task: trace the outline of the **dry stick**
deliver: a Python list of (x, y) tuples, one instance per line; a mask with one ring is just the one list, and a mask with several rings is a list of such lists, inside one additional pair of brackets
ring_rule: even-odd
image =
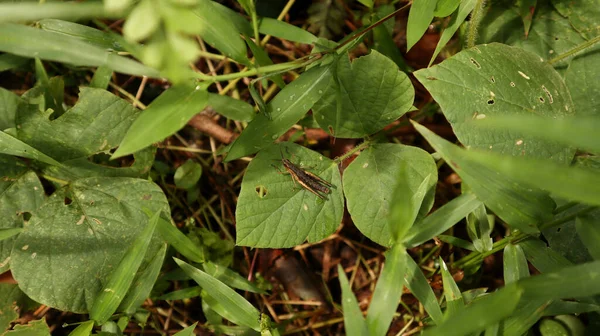
[(136, 103), (135, 101), (133, 106), (136, 107), (137, 103), (136, 102), (140, 102), (139, 100), (145, 88), (148, 78), (147, 76), (143, 76), (143, 77), (135, 97)]

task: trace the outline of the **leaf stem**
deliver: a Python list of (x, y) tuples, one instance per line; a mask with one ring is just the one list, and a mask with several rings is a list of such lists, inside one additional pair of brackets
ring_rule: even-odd
[(41, 174), (42, 177), (49, 181), (54, 182), (62, 186), (68, 185), (71, 182), (66, 180), (65, 180), (50, 176), (45, 174)]
[(477, 0), (474, 8), (471, 14), (471, 18), (469, 22), (467, 34), (466, 33), (467, 39), (467, 49), (475, 46), (477, 40), (478, 28), (484, 15), (485, 0)]
[(574, 55), (590, 47), (599, 42), (600, 42), (600, 35), (582, 43), (575, 47), (559, 55), (552, 59), (548, 60), (548, 64), (552, 65), (558, 63), (558, 62)]
[(358, 146), (355, 147), (344, 154), (334, 159), (334, 162), (338, 163), (338, 164), (349, 157), (362, 150), (369, 146), (370, 146), (371, 142), (367, 140), (366, 140)]

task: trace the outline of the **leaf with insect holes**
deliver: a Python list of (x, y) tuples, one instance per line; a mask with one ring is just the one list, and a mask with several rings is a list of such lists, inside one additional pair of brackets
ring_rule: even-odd
[[(403, 165), (405, 170), (404, 176), (406, 180), (407, 193), (414, 194), (418, 192), (423, 181), (430, 175), (428, 183), (424, 189), (428, 191), (418, 209), (418, 218), (422, 217), (431, 209), (434, 199), (434, 187), (437, 182), (437, 169), (435, 163), (430, 155), (420, 148), (394, 144), (375, 144), (362, 152), (347, 168), (343, 176), (343, 183), (349, 211), (356, 226), (365, 236), (381, 245), (389, 246), (393, 240), (391, 231), (389, 227), (389, 211), (401, 166)], [(403, 223), (408, 226), (413, 223)]]
[[(61, 310), (82, 313), (88, 312), (108, 279), (109, 274), (113, 271), (131, 244), (148, 223), (148, 217), (144, 211), (146, 209), (154, 213), (162, 211), (169, 213), (168, 203), (161, 189), (153, 183), (143, 179), (125, 178), (89, 178), (77, 180), (56, 191), (34, 214), (27, 225), (15, 241), (11, 255), (11, 269), (22, 290), (33, 300)], [(155, 255), (162, 243), (159, 239), (153, 238), (144, 262), (140, 268), (140, 273), (146, 268), (150, 258)]]
[(333, 136), (345, 138), (357, 138), (364, 137), (379, 131), (387, 125), (405, 114), (412, 106), (414, 98), (414, 90), (411, 83), (406, 74), (400, 71), (394, 62), (374, 49), (369, 55), (361, 57), (351, 62), (347, 54), (340, 57), (336, 64), (334, 78), (320, 100), (313, 107), (315, 119), (323, 129), (328, 131)]
[(493, 43), (488, 45), (481, 45), (461, 52), (433, 67), (416, 71), (415, 76), (429, 91), (441, 107), (461, 143), (468, 148), (487, 150), (509, 155), (552, 159), (561, 163), (571, 162), (575, 149), (514, 131), (500, 131), (480, 130), (469, 121), (485, 119), (485, 117), (534, 114), (560, 119), (567, 118), (573, 115), (574, 109), (569, 92), (559, 74), (549, 65), (541, 61), (539, 57), (522, 49)]
[[(244, 177), (236, 211), (237, 245), (257, 247), (282, 248), (295, 246), (305, 241), (316, 242), (325, 238), (336, 230), (341, 221), (344, 205), (339, 170), (334, 162), (313, 151), (293, 143), (284, 143), (271, 146), (260, 152), (249, 165)], [(283, 173), (282, 155), (297, 166), (316, 175), (334, 186), (323, 200), (293, 181), (292, 176)]]

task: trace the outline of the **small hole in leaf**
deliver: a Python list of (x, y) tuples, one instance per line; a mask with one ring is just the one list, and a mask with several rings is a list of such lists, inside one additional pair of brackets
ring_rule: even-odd
[(473, 58), (470, 58), (471, 63), (475, 65), (476, 67), (476, 68), (480, 69), (481, 67), (479, 63)]
[(487, 102), (488, 105), (493, 105), (495, 103), (494, 99), (489, 99)]
[(558, 229), (557, 227), (557, 232), (560, 232), (561, 230), (560, 226)]
[(545, 103), (545, 101), (543, 97), (539, 97), (539, 101), (542, 103)]
[(493, 75), (490, 79), (491, 82), (494, 83), (495, 83), (495, 79)]
[(29, 221), (32, 216), (33, 215), (29, 212), (23, 212), (22, 214), (24, 221)]
[(255, 190), (257, 194), (260, 198), (265, 198), (267, 195), (267, 190), (264, 186), (260, 185), (255, 187)]
[(66, 205), (70, 205), (72, 203), (72, 199), (71, 199), (67, 197), (65, 197), (64, 200), (64, 204)]
[(559, 40), (559, 37), (554, 37), (554, 40), (557, 41)]

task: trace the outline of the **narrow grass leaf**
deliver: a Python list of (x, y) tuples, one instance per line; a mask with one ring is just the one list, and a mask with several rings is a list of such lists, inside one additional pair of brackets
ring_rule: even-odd
[(474, 247), (473, 243), (463, 239), (449, 235), (437, 235), (438, 239), (443, 242), (450, 244), (456, 247), (458, 247), (471, 251), (475, 251), (475, 247)]
[(249, 104), (247, 102), (224, 95), (221, 95), (213, 93), (209, 93), (209, 96), (207, 105), (212, 107), (215, 111), (229, 119), (240, 121), (250, 121), (254, 118), (255, 114), (253, 107)]
[(2, 228), (1, 230), (0, 228), (0, 241), (10, 238), (20, 233), (23, 229), (24, 228), (10, 228), (6, 229)]
[(343, 269), (341, 265), (338, 265), (338, 272), (340, 284), (342, 291), (342, 308), (344, 319), (344, 327), (347, 335), (353, 336), (360, 335), (368, 335), (367, 326), (361, 310)]
[(520, 280), (517, 284), (524, 290), (524, 296), (529, 298), (549, 300), (553, 299), (580, 298), (600, 294), (600, 261), (595, 261), (574, 266), (563, 268), (557, 271), (545, 273)]
[(266, 35), (271, 35), (283, 39), (295, 42), (307, 44), (314, 44), (318, 39), (316, 36), (306, 30), (300, 28), (283, 21), (274, 19), (272, 18), (264, 17), (259, 20), (259, 32)]
[(463, 297), (457, 285), (442, 258), (440, 256), (439, 260), (441, 271), (444, 291), (444, 295), (446, 300), (446, 310), (444, 316), (445, 320), (454, 318), (452, 317), (462, 310), (464, 306), (464, 302)]
[[(450, 21), (447, 27), (443, 31), (428, 66), (430, 66), (434, 62), (438, 55), (451, 39), (473, 9), (478, 0), (461, 0), (458, 10), (454, 12)], [(436, 13), (438, 17), (440, 13)], [(450, 1), (444, 1), (447, 3)]]
[(592, 257), (598, 261), (600, 258), (600, 222), (596, 219), (590, 216), (584, 216), (576, 218), (576, 229), (579, 236), (582, 241)]
[(459, 5), (461, 3), (465, 1), (447, 0), (438, 0), (436, 6), (434, 13), (435, 16), (441, 18), (447, 17), (453, 13)]
[(94, 322), (95, 321), (91, 320), (79, 324), (79, 326), (69, 333), (69, 336), (89, 336), (91, 333), (94, 326)]
[(208, 102), (208, 94), (206, 90), (198, 86), (187, 84), (183, 84), (178, 86), (174, 86), (165, 91), (149, 105), (132, 124), (116, 152), (112, 155), (111, 160), (120, 157), (139, 151), (155, 142), (160, 141), (184, 127), (189, 120), (196, 114), (202, 111)]
[(405, 275), (407, 254), (405, 248), (402, 244), (394, 244), (390, 250), (386, 253), (386, 261), (375, 288), (368, 311), (366, 320), (368, 328), (369, 334), (374, 336), (381, 335), (385, 335), (392, 321), (402, 295), (402, 286), (398, 286), (398, 279), (403, 279)]
[[(261, 47), (256, 44), (253, 40), (246, 36), (245, 41), (252, 53), (255, 59), (255, 62), (258, 67), (262, 67), (274, 64), (270, 58), (267, 52)], [(277, 74), (268, 77), (281, 89), (285, 87), (285, 83), (281, 74)]]
[(414, 2), (410, 9), (407, 25), (407, 31), (406, 35), (407, 43), (407, 51), (409, 50), (419, 41), (426, 31), (434, 16), (434, 12), (438, 1), (432, 0), (422, 0)]
[(409, 176), (406, 170), (406, 164), (402, 163), (400, 167), (395, 190), (392, 199), (389, 212), (390, 220), (389, 226), (393, 239), (394, 243), (401, 243), (401, 241), (412, 226), (418, 214), (422, 203), (426, 195), (430, 191), (431, 187), (430, 180), (431, 174), (425, 176), (415, 193), (410, 193)]
[(200, 296), (202, 291), (202, 287), (198, 286), (193, 286), (195, 287), (190, 287), (183, 289), (170, 292), (162, 295), (157, 298), (159, 300), (183, 300), (192, 298)]
[(65, 2), (33, 3), (22, 2), (16, 3), (4, 3), (0, 4), (0, 23), (11, 22), (18, 22), (33, 21), (48, 18), (71, 20), (81, 20), (87, 18), (117, 18), (119, 13), (105, 11), (101, 3), (93, 2), (84, 3), (73, 1), (71, 2)]
[(543, 273), (557, 271), (573, 265), (572, 263), (560, 254), (549, 247), (542, 241), (536, 238), (530, 238), (518, 244), (523, 248), (523, 249), (528, 261), (539, 271)]
[(180, 231), (179, 229), (168, 221), (161, 218), (160, 217), (157, 229), (161, 237), (170, 245), (185, 257), (194, 262), (201, 263), (205, 262), (205, 256), (202, 247), (197, 245)]
[(101, 66), (96, 69), (89, 85), (91, 87), (106, 90), (112, 78), (113, 73), (112, 69), (106, 66)]
[(52, 165), (60, 166), (61, 164), (57, 161), (34, 148), (30, 146), (18, 139), (7, 134), (7, 133), (0, 131), (0, 153), (4, 154), (13, 155), (36, 160)]
[(523, 299), (519, 304), (517, 308), (509, 318), (503, 321), (503, 335), (512, 336), (520, 336), (526, 334), (539, 320), (543, 315), (546, 308), (550, 303), (550, 300), (536, 299), (527, 300)]
[[(445, 160), (459, 175), (477, 196), (484, 203), (509, 225), (526, 233), (535, 233), (539, 232), (537, 225), (549, 219), (555, 207), (554, 201), (543, 191), (526, 187), (518, 183), (512, 174), (499, 174), (497, 167), (482, 159), (476, 160), (477, 155), (495, 155), (490, 153), (476, 153), (472, 151), (463, 149), (443, 139), (421, 125), (413, 122), (414, 126), (441, 155)], [(503, 155), (500, 159), (505, 162), (512, 159)], [(543, 171), (548, 171), (546, 166)]]
[(419, 222), (415, 223), (411, 228), (404, 239), (404, 245), (411, 247), (416, 246), (423, 243), (444, 232), (453, 226), (478, 207), (481, 203), (473, 193), (467, 193), (459, 196), (438, 209)]
[(39, 27), (46, 31), (63, 34), (68, 37), (76, 38), (89, 44), (95, 46), (100, 47), (104, 49), (118, 51), (125, 51), (126, 44), (123, 41), (121, 36), (114, 33), (107, 32), (84, 25), (67, 21), (52, 19), (45, 19), (38, 22)]
[(129, 315), (133, 315), (149, 296), (155, 284), (163, 264), (167, 248), (167, 244), (163, 244), (158, 251), (138, 277), (119, 306), (119, 310)]
[(404, 284), (419, 301), (423, 306), (435, 324), (440, 325), (443, 320), (443, 316), (437, 300), (437, 298), (430, 285), (417, 263), (410, 256), (406, 256), (406, 272), (404, 278)]
[(206, 273), (222, 282), (231, 287), (255, 293), (265, 294), (266, 292), (255, 285), (239, 274), (229, 268), (207, 261), (201, 266)]
[(221, 306), (228, 315), (231, 321), (237, 324), (249, 327), (260, 332), (260, 313), (256, 308), (240, 295), (215, 278), (181, 260), (174, 258), (177, 264), (205, 290), (210, 293), (210, 297)]
[(78, 38), (17, 24), (1, 24), (0, 29), (0, 51), (8, 52), (17, 55), (31, 58), (36, 57), (45, 60), (61, 62), (81, 66), (106, 66), (117, 72), (138, 76), (159, 77), (158, 71), (131, 59), (110, 52), (103, 48), (92, 45)]
[(527, 260), (524, 253), (522, 249), (519, 245), (508, 244), (504, 249), (503, 258), (504, 278), (505, 284), (509, 284), (515, 282), (520, 279), (528, 277), (530, 274), (529, 272)]
[(472, 241), (476, 251), (483, 253), (492, 249), (493, 243), (491, 236), (492, 226), (488, 217), (485, 206), (482, 202), (480, 206), (467, 216), (467, 232)]
[(271, 116), (271, 120), (262, 114), (257, 115), (248, 125), (232, 145), (225, 160), (229, 161), (253, 154), (272, 143), (303, 117), (321, 97), (332, 79), (332, 71), (331, 66), (317, 66), (308, 70), (295, 80), (289, 84), (272, 99), (267, 106), (268, 112)]
[(578, 302), (574, 301), (554, 300), (544, 311), (544, 316), (570, 315), (571, 314), (580, 314), (595, 311), (600, 311), (600, 305), (590, 303)]
[(190, 326), (187, 327), (173, 335), (174, 336), (191, 336), (195, 335), (194, 331), (198, 323), (199, 322), (196, 322)]
[(486, 295), (471, 304), (455, 314), (452, 318), (445, 319), (443, 323), (433, 328), (425, 330), (423, 336), (462, 336), (481, 331), (493, 325), (507, 317), (514, 311), (522, 295), (522, 291), (516, 286), (507, 286), (494, 293)]
[(1, 55), (0, 56), (0, 72), (4, 71), (18, 68), (25, 64), (29, 61), (29, 60), (30, 59), (19, 56), (11, 54), (6, 53)]
[(136, 274), (144, 258), (160, 216), (160, 212), (156, 212), (149, 220), (147, 225), (133, 243), (121, 260), (115, 269), (101, 292), (95, 300), (90, 312), (90, 318), (101, 324), (105, 323), (117, 309), (130, 288)]

